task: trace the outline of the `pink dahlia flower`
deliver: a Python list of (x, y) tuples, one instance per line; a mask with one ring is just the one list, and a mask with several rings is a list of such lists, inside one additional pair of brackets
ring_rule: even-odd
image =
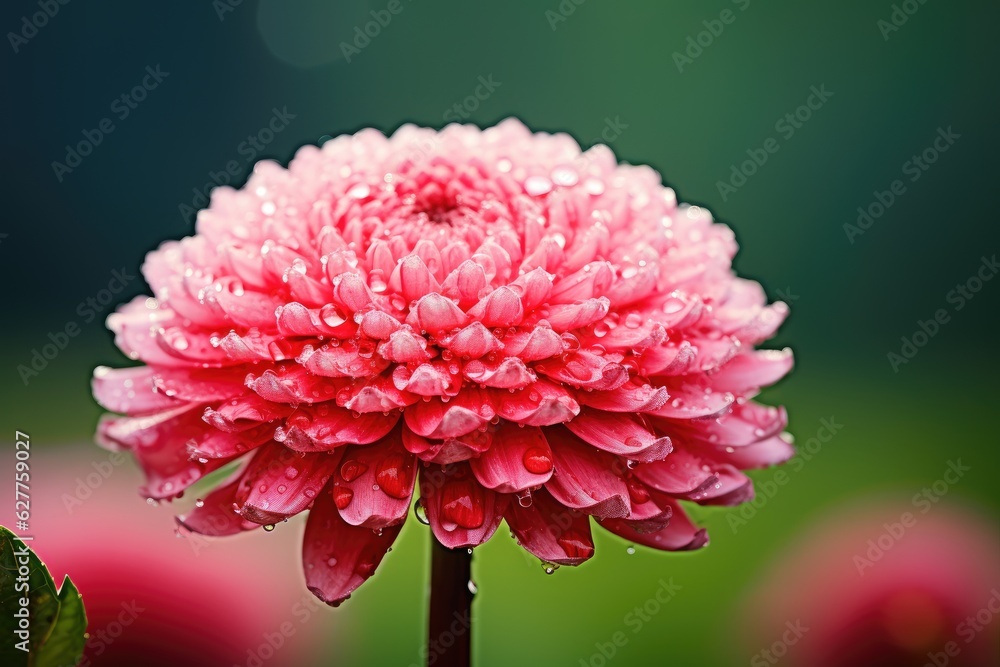
[(303, 549), (306, 583), (322, 599), (337, 604), (371, 576), (399, 532), (418, 486), (418, 513), (446, 548), (481, 545), (505, 519), (521, 546), (547, 563), (577, 565), (594, 554), (590, 520), (632, 542), (664, 550), (694, 549), (707, 543), (707, 535), (687, 518), (681, 503), (734, 505), (752, 498), (752, 483), (740, 470), (777, 463), (791, 456), (784, 411), (750, 401), (759, 388), (781, 378), (791, 367), (791, 353), (753, 349), (772, 335), (788, 311), (783, 303), (768, 306), (761, 286), (733, 275), (734, 234), (699, 207), (680, 206), (652, 168), (620, 165), (605, 145), (584, 152), (566, 135), (533, 134), (513, 119), (489, 129), (452, 125), (439, 132), (405, 125), (389, 139), (373, 129), (301, 149), (287, 168), (261, 161), (243, 189), (219, 188), (198, 217), (196, 234), (150, 253), (142, 270), (156, 298), (137, 298), (108, 319), (120, 349), (145, 366), (95, 372), (94, 393), (114, 413), (99, 426), (103, 441), (132, 452), (148, 477), (143, 493), (155, 499), (171, 499), (206, 474), (237, 461), (230, 478), (178, 521), (192, 531), (218, 536), (268, 526), (309, 509)]

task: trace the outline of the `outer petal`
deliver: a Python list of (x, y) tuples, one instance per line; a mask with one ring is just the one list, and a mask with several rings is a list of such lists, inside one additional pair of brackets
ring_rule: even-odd
[(341, 515), (347, 523), (372, 529), (380, 529), (403, 522), (409, 510), (416, 473), (416, 457), (403, 448), (399, 428), (373, 445), (347, 447), (336, 473), (331, 491)]
[(329, 487), (319, 494), (308, 516), (303, 543), (303, 562), (307, 586), (312, 593), (331, 606), (337, 606), (372, 575), (399, 533), (402, 524), (375, 531), (362, 527), (353, 526), (345, 522), (336, 508)]
[(591, 557), (594, 551), (589, 517), (582, 512), (560, 505), (544, 488), (531, 493), (530, 502), (527, 506), (512, 501), (505, 514), (508, 525), (522, 547), (543, 561), (565, 565), (578, 565)]
[(582, 440), (604, 451), (638, 461), (661, 461), (673, 449), (670, 438), (658, 435), (637, 416), (613, 412), (605, 412), (584, 407), (577, 417), (566, 423), (566, 427)]
[(630, 508), (629, 494), (624, 480), (614, 472), (620, 465), (616, 457), (586, 445), (565, 429), (551, 428), (544, 431), (555, 456), (555, 469), (552, 477), (545, 487), (556, 500), (567, 507), (581, 510), (599, 517), (624, 517), (629, 514)]
[(432, 466), (422, 468), (420, 472), (420, 484), (421, 500), (435, 537), (448, 548), (475, 547), (489, 539), (497, 529), (511, 497), (484, 488), (477, 482), (466, 464), (461, 463), (441, 468)]
[(258, 450), (242, 478), (238, 498), (240, 514), (247, 520), (262, 524), (273, 524), (301, 512), (309, 506), (324, 487), (334, 471), (340, 458), (340, 453), (299, 454), (276, 443)]
[(678, 503), (670, 503), (672, 513), (669, 524), (660, 530), (651, 532), (642, 532), (635, 523), (620, 519), (608, 519), (600, 520), (601, 526), (631, 542), (657, 549), (671, 551), (683, 551), (699, 549), (707, 545), (709, 540), (707, 531), (699, 528), (692, 523)]

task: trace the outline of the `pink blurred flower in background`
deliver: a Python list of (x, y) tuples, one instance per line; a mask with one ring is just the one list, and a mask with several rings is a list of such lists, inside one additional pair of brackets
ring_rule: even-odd
[(925, 514), (904, 503), (872, 502), (820, 521), (777, 560), (746, 600), (742, 615), (747, 653), (753, 653), (752, 665), (780, 664), (792, 667), (993, 667), (1000, 664), (1000, 527), (962, 507), (939, 504)]
[(58, 581), (67, 573), (80, 589), (87, 610), (89, 638), (81, 665), (104, 667), (155, 667), (241, 665), (309, 665), (330, 633), (327, 608), (295, 585), (299, 577), (294, 556), (266, 536), (236, 541), (219, 541), (193, 536), (177, 539), (171, 514), (135, 501), (135, 473), (131, 466), (105, 456), (92, 460), (64, 453), (57, 455), (37, 453), (33, 456), (32, 496), (34, 548)]
[(486, 130), (454, 124), (439, 132), (405, 125), (390, 138), (370, 129), (299, 150), (287, 169), (261, 161), (243, 189), (218, 188), (198, 218), (196, 235), (151, 252), (142, 270), (155, 297), (135, 299), (108, 319), (120, 349), (145, 366), (95, 372), (94, 394), (105, 408), (128, 416), (106, 418), (99, 429), (104, 442), (131, 452), (147, 474), (145, 496), (169, 500), (209, 472), (239, 460), (237, 471), (180, 522), (191, 531), (220, 536), (271, 525), (310, 508), (303, 553), (307, 586), (326, 602), (338, 603), (372, 575), (407, 518), (417, 476), (421, 511), (438, 541), (450, 548), (475, 547), (491, 537), (504, 518), (521, 545), (546, 563), (577, 565), (594, 554), (590, 519), (633, 542), (664, 550), (698, 549), (709, 539), (682, 510), (682, 502), (734, 505), (752, 498), (752, 483), (740, 470), (779, 463), (790, 456), (784, 411), (751, 401), (759, 388), (779, 380), (792, 366), (791, 352), (753, 349), (774, 333), (788, 311), (784, 304), (769, 305), (759, 284), (735, 277), (730, 265), (737, 248), (732, 232), (699, 207), (680, 206), (653, 169), (619, 164), (605, 145), (585, 152), (567, 135), (533, 134), (515, 120)]

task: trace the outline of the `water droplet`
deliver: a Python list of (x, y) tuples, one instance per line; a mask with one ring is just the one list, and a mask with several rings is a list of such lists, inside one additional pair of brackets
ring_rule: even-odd
[(275, 527), (274, 524), (267, 524), (263, 526), (263, 528), (266, 532), (270, 532), (274, 530)]
[(545, 474), (551, 471), (553, 466), (551, 455), (547, 450), (537, 447), (533, 447), (526, 450), (523, 455), (522, 460), (524, 467), (530, 472), (534, 474)]
[(421, 501), (418, 499), (414, 506), (414, 514), (417, 520), (421, 523), (425, 525), (429, 525), (429, 520), (427, 516), (426, 511)]
[(349, 505), (353, 498), (354, 493), (351, 488), (341, 485), (336, 485), (333, 489), (333, 496), (335, 504), (339, 510), (343, 510)]
[(631, 555), (635, 554), (636, 550), (634, 546), (633, 545), (629, 545), (626, 549), (626, 554)]

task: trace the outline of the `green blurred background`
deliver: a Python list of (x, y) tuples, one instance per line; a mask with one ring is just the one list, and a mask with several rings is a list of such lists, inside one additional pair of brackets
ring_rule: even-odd
[[(460, 113), (481, 126), (514, 115), (536, 130), (567, 131), (587, 147), (612, 123), (620, 129), (611, 146), (623, 161), (652, 164), (684, 201), (701, 204), (733, 227), (742, 248), (735, 266), (793, 309), (774, 346), (793, 346), (798, 368), (763, 398), (788, 406), (791, 431), (802, 444), (830, 417), (843, 426), (748, 523), (733, 531), (723, 508), (697, 513), (712, 534), (712, 545), (697, 554), (626, 553), (627, 544), (605, 533), (597, 535), (598, 556), (580, 569), (547, 576), (501, 533), (475, 555), (477, 664), (581, 664), (653, 593), (664, 576), (684, 587), (615, 657), (615, 664), (747, 664), (752, 652), (738, 644), (739, 601), (796, 537), (838, 506), (876, 496), (906, 499), (941, 476), (950, 458), (972, 467), (946, 500), (977, 507), (996, 528), (1000, 511), (995, 479), (1000, 459), (996, 426), (997, 314), (1000, 281), (989, 282), (958, 312), (946, 296), (997, 252), (996, 200), (998, 169), (997, 2), (925, 2), (886, 38), (877, 22), (891, 20), (891, 2), (623, 1), (470, 3), (401, 0), (402, 10), (357, 52), (343, 49), (387, 2), (204, 1), (187, 3), (70, 2), (24, 43), (4, 45), (3, 220), (0, 248), (6, 319), (1, 344), (4, 431), (29, 430), (38, 448), (88, 448), (99, 411), (87, 388), (93, 365), (124, 363), (101, 323), (111, 305), (87, 323), (76, 307), (108, 285), (112, 270), (136, 271), (145, 253), (164, 240), (192, 234), (194, 193), (236, 159), (242, 184), (253, 156), (286, 162), (298, 146), (370, 126), (390, 132), (405, 121), (439, 127)], [(350, 628), (315, 665), (404, 665), (418, 662), (423, 636), (427, 530), (413, 522), (374, 579), (330, 618)], [(72, 320), (82, 332), (26, 386), (16, 368)], [(107, 116), (116, 128), (60, 182), (51, 166)], [(951, 319), (896, 373), (886, 358), (942, 307)], [(743, 185), (724, 195), (717, 184), (771, 136), (781, 147)], [(949, 127), (961, 137), (913, 183), (902, 165)], [(907, 190), (862, 234), (850, 240), (844, 230), (897, 178)], [(110, 104), (157, 66), (170, 74), (123, 120)], [(790, 138), (774, 124), (807, 101), (811, 85), (833, 94)], [(677, 58), (725, 9), (733, 20), (679, 68)], [(259, 151), (242, 143), (268, 125), (276, 108), (295, 116)], [(0, 22), (5, 31), (20, 32), (37, 2), (6, 2)], [(495, 82), (485, 100), (472, 99), (481, 78)], [(135, 279), (114, 303), (147, 290)], [(293, 551), (292, 531), (274, 532)]]

